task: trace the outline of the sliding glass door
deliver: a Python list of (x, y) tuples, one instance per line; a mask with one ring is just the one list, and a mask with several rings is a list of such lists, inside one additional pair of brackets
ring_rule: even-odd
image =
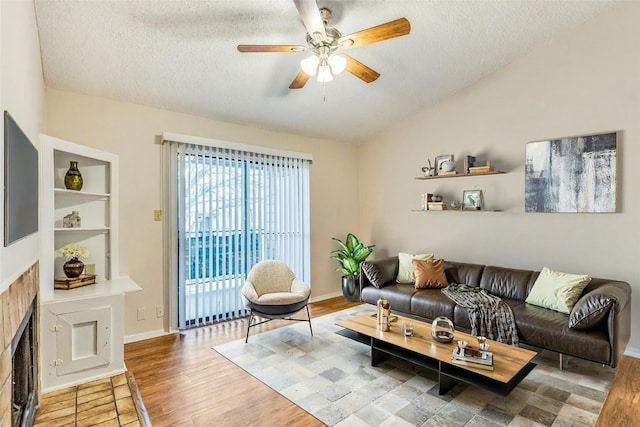
[(178, 327), (185, 328), (246, 315), (240, 292), (248, 272), (255, 263), (266, 259), (279, 260), (289, 265), (297, 276), (309, 282), (309, 164), (307, 160), (198, 145), (181, 144), (177, 147), (178, 205)]

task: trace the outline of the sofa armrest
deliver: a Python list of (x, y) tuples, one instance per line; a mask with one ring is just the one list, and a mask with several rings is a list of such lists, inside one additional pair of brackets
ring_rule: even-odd
[(628, 283), (620, 281), (607, 281), (600, 279), (592, 279), (595, 281), (603, 281), (594, 287), (588, 286), (574, 306), (571, 315), (573, 316), (577, 310), (583, 308), (590, 303), (592, 304), (597, 301), (609, 301), (614, 309), (615, 313), (621, 312), (630, 302), (631, 292), (631, 288)]
[(629, 284), (625, 282), (612, 282), (604, 286), (600, 292), (604, 292), (615, 301), (614, 307), (609, 311), (608, 328), (608, 334), (612, 352), (610, 366), (613, 368), (617, 367), (623, 355), (631, 335), (631, 288)]
[[(368, 261), (364, 261), (369, 264), (384, 272), (391, 279), (385, 283), (388, 283), (394, 281), (398, 273), (398, 269), (399, 261), (397, 256), (378, 260)], [(366, 274), (361, 271), (359, 278), (360, 294), (364, 288), (368, 286), (374, 286), (369, 279)]]
[[(610, 362), (610, 367), (616, 367), (625, 351), (631, 332), (630, 320), (631, 304), (631, 286), (623, 281), (603, 281), (597, 284), (582, 295), (573, 308), (570, 315), (569, 326), (575, 329), (586, 329), (598, 326), (606, 321), (606, 323), (611, 351)], [(597, 281), (602, 279), (593, 279)]]

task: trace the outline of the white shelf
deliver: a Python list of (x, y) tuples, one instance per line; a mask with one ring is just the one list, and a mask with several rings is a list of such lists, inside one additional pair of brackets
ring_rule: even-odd
[(53, 298), (46, 300), (42, 300), (43, 303), (52, 302), (56, 303), (84, 299), (88, 298), (109, 296), (141, 291), (142, 289), (138, 284), (128, 277), (125, 276), (111, 280), (100, 280), (95, 284), (68, 290), (62, 290), (58, 289), (53, 292)]
[(105, 233), (110, 231), (110, 227), (79, 227), (75, 228), (55, 228), (54, 230), (57, 234), (58, 232), (62, 233), (66, 233), (87, 232), (105, 232)]
[(54, 191), (57, 194), (55, 195), (64, 196), (92, 197), (107, 198), (111, 197), (109, 193), (92, 192), (82, 191), (70, 190), (63, 188), (55, 188)]
[[(41, 221), (42, 255), (40, 260), (41, 300), (51, 300), (54, 294), (53, 279), (64, 275), (62, 268), (64, 261), (59, 252), (61, 248), (68, 244), (79, 244), (87, 248), (90, 256), (84, 260), (85, 264), (94, 264), (96, 274), (105, 281), (119, 276), (118, 261), (118, 161), (117, 155), (41, 134), (41, 157), (42, 209)], [(78, 162), (78, 167), (83, 177), (84, 185), (80, 191), (65, 189), (64, 177), (72, 161)], [(75, 211), (79, 212), (82, 227), (77, 228), (63, 228), (64, 217)]]

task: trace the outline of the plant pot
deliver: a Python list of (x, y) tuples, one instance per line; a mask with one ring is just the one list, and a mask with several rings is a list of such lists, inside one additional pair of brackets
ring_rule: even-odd
[(77, 259), (72, 259), (68, 261), (63, 265), (63, 270), (67, 278), (75, 278), (79, 277), (82, 273), (84, 269), (84, 263)]
[(342, 276), (342, 288), (343, 296), (346, 301), (359, 302), (360, 300), (359, 278), (353, 278), (345, 276)]

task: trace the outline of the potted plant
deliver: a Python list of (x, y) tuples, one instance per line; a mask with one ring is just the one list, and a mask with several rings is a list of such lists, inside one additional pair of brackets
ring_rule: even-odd
[(342, 287), (344, 298), (348, 301), (359, 301), (360, 296), (358, 282), (360, 271), (360, 264), (372, 253), (374, 245), (366, 246), (360, 242), (358, 238), (349, 232), (344, 242), (336, 237), (332, 238), (342, 247), (331, 252), (333, 258), (339, 261), (340, 266), (335, 270), (343, 273), (342, 280)]

